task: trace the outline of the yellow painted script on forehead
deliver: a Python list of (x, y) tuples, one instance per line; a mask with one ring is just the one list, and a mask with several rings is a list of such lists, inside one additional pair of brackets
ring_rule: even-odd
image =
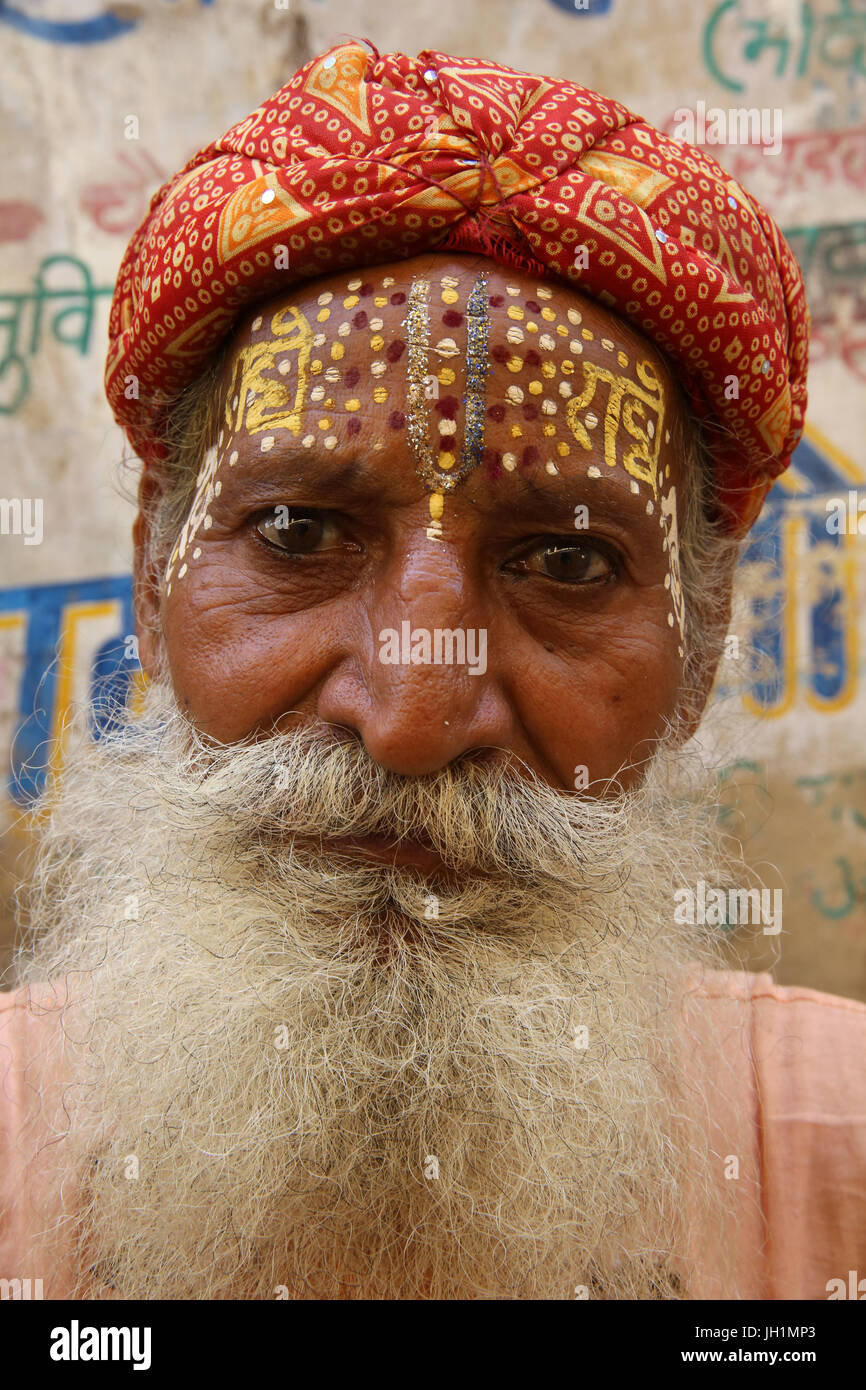
[[(658, 462), (665, 411), (665, 400), (663, 387), (650, 362), (645, 360), (637, 362), (636, 369), (640, 382), (584, 359), (582, 363), (584, 378), (583, 391), (569, 400), (566, 412), (566, 420), (577, 442), (586, 450), (593, 448), (589, 431), (598, 421), (590, 410), (600, 381), (608, 386), (608, 394), (603, 437), (605, 463), (611, 467), (617, 465), (617, 441), (621, 425), (627, 436), (622, 454), (622, 465), (630, 476), (651, 486), (654, 496), (658, 497)], [(629, 449), (629, 438), (634, 442)]]
[[(225, 422), (232, 435), (244, 430), (252, 435), (268, 429), (288, 429), (296, 436), (300, 433), (302, 412), (307, 399), (309, 370), (313, 335), (310, 323), (298, 307), (291, 305), (276, 312), (270, 320), (270, 338), (247, 345), (239, 355), (226, 403)], [(291, 364), (290, 353), (297, 353), (297, 375), (293, 402), (287, 401), (288, 388), (286, 383), (266, 373), (276, 370), (283, 376), (289, 371)]]

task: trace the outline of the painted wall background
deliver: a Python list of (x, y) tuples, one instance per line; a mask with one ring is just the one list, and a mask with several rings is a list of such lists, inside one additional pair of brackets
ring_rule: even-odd
[[(0, 802), (6, 833), (0, 841), (0, 970), (11, 937), (10, 893), (25, 835), (19, 814), (44, 778), (52, 743), (71, 701), (93, 697), (97, 716), (136, 671), (130, 599), (132, 509), (122, 439), (101, 393), (108, 304), (120, 256), (156, 188), (198, 148), (246, 114), (310, 57), (348, 36), (367, 38), (381, 50), (438, 48), (576, 80), (614, 96), (674, 135), (686, 109), (696, 116), (695, 139), (778, 218), (804, 268), (814, 326), (809, 423), (789, 474), (774, 488), (740, 572), (737, 613), (719, 682), (719, 701), (701, 736), (723, 753), (727, 821), (770, 886), (784, 888), (783, 934), (727, 931), (731, 961), (773, 970), (778, 979), (866, 999), (866, 200), (866, 0), (443, 0), (389, 5), (367, 0), (0, 0)], [(765, 109), (765, 142), (717, 144), (712, 110)], [(17, 535), (13, 499), (43, 502), (40, 543), (22, 511)], [(827, 502), (846, 502), (848, 531), (829, 533)], [(782, 148), (772, 154), (769, 122), (781, 111)]]

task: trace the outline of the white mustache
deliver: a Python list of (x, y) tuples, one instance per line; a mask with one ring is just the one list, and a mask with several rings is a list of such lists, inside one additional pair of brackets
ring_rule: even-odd
[[(305, 726), (249, 744), (215, 745), (205, 740), (180, 714), (171, 714), (164, 736), (172, 746), (171, 757), (183, 775), (173, 780), (172, 811), (182, 826), (194, 815), (197, 824), (218, 843), (226, 836), (253, 849), (259, 843), (273, 855), (275, 841), (330, 840), (369, 835), (384, 836), (393, 844), (414, 840), (433, 848), (447, 865), (463, 871), (535, 881), (572, 881), (576, 872), (585, 876), (596, 892), (619, 885), (630, 870), (619, 854), (619, 832), (626, 826), (640, 837), (641, 811), (657, 793), (638, 789), (601, 799), (560, 791), (542, 782), (527, 766), (519, 769), (504, 756), (471, 753), (436, 773), (406, 778), (374, 763), (356, 736), (329, 726)], [(683, 810), (671, 805), (674, 822)]]

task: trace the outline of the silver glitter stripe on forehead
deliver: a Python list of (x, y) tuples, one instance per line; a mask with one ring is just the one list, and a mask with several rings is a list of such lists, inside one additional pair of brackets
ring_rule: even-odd
[(491, 371), (488, 353), (489, 331), (488, 283), (482, 273), (477, 278), (467, 304), (467, 357), (464, 441), (461, 452), (460, 465), (453, 484), (459, 481), (480, 462), (484, 441), (484, 426), (487, 379)]

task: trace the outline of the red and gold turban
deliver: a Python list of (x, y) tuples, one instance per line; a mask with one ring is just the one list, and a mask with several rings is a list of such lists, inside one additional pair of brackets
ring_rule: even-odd
[(707, 155), (654, 129), (622, 105), (574, 83), (521, 73), (491, 62), (437, 53), (376, 55), (353, 41), (309, 62), (275, 95), (199, 154), (159, 190), (123, 258), (111, 307), (105, 387), (116, 418), (145, 462), (159, 457), (159, 410), (199, 373), (245, 307), (299, 280), (439, 249), (480, 252), (511, 267), (570, 284), (620, 314), (665, 352), (700, 418), (712, 422), (714, 468), (729, 526), (743, 532), (753, 523), (773, 478), (785, 469), (801, 435), (805, 410), (809, 323), (801, 271), (778, 228), (765, 210)]

